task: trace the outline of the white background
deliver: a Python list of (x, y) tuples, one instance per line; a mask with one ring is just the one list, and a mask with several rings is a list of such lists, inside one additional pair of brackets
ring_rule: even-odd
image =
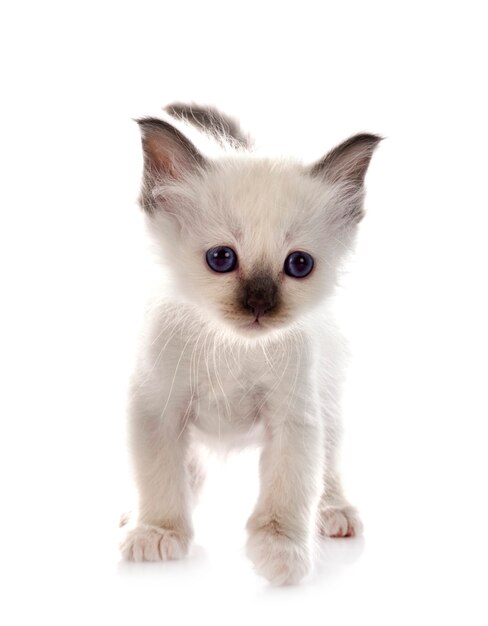
[[(481, 2), (354, 2), (245, 3), (217, 2), (4, 2), (0, 19), (1, 75), (1, 368), (1, 620), (2, 624), (171, 626), (201, 624), (487, 624), (487, 324), (487, 168), (486, 25)], [(150, 265), (146, 256), (141, 214), (136, 205), (141, 166), (139, 134), (131, 118), (154, 112), (172, 100), (212, 103), (239, 117), (254, 135), (278, 151), (311, 161), (353, 133), (366, 130), (385, 136), (368, 173), (367, 217), (362, 224), (357, 251), (338, 290), (338, 310), (353, 353), (344, 398), (343, 470), (349, 497), (361, 510), (366, 530), (364, 539), (323, 541), (314, 574), (297, 588), (272, 589), (254, 574), (243, 554), (244, 525), (257, 493), (256, 451), (212, 463), (207, 487), (195, 516), (196, 542), (189, 560), (167, 564), (119, 564), (117, 518), (129, 502), (123, 428), (125, 393)]]

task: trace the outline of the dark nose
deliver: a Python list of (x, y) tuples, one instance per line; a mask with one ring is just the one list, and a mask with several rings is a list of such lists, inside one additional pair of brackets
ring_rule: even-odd
[(276, 284), (272, 278), (268, 276), (259, 276), (250, 280), (245, 287), (244, 300), (245, 308), (251, 311), (257, 319), (275, 307), (277, 303), (277, 294), (278, 290)]
[(261, 317), (266, 312), (272, 309), (274, 305), (265, 299), (261, 299), (256, 297), (248, 298), (246, 305), (249, 310), (253, 313), (256, 318)]

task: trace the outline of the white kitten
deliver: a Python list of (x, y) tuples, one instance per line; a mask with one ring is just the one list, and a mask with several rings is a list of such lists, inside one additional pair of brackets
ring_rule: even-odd
[[(340, 378), (340, 341), (325, 309), (341, 262), (351, 247), (362, 212), (364, 178), (373, 152), (381, 138), (366, 134), (354, 136), (313, 165), (259, 158), (251, 153), (249, 141), (235, 122), (213, 109), (171, 104), (166, 110), (172, 122), (149, 118), (140, 121), (144, 154), (144, 176), (141, 200), (151, 234), (174, 280), (170, 290), (152, 308), (145, 342), (133, 380), (130, 410), (130, 439), (139, 497), (138, 519), (120, 547), (125, 558), (138, 561), (175, 559), (186, 555), (193, 534), (191, 516), (192, 493), (202, 481), (202, 471), (195, 450), (198, 442), (243, 446), (256, 441), (262, 446), (260, 496), (249, 522), (248, 554), (259, 572), (275, 584), (298, 582), (310, 570), (313, 538), (316, 529), (329, 536), (353, 536), (362, 528), (357, 514), (344, 497), (336, 469), (338, 429), (337, 395)], [(206, 156), (188, 137), (198, 127), (220, 152), (219, 156)]]

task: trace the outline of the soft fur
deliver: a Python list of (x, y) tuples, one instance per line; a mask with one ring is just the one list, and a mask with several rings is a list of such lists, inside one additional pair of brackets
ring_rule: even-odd
[[(203, 472), (194, 444), (240, 446), (261, 444), (261, 493), (248, 525), (248, 554), (258, 572), (276, 584), (296, 583), (311, 569), (313, 540), (316, 530), (328, 536), (353, 536), (362, 530), (358, 515), (345, 499), (336, 468), (336, 449), (338, 441), (338, 390), (341, 374), (341, 343), (327, 307), (342, 260), (351, 249), (362, 210), (364, 177), (379, 137), (365, 134), (352, 137), (311, 166), (287, 160), (277, 161), (254, 155), (248, 138), (235, 121), (210, 108), (172, 104), (164, 119), (140, 119), (145, 163), (141, 200), (151, 235), (173, 282), (150, 309), (147, 331), (132, 383), (130, 409), (130, 440), (139, 498), (138, 516), (120, 547), (125, 558), (138, 561), (175, 559), (185, 556), (193, 536), (191, 513), (192, 496), (202, 482)], [(227, 273), (213, 272), (206, 263), (206, 250), (219, 245), (229, 246), (238, 253), (238, 269)], [(296, 250), (310, 253), (315, 260), (312, 274), (298, 280), (283, 273), (285, 257)], [(272, 287), (276, 306), (258, 317), (245, 303), (250, 289), (259, 294)], [(192, 137), (198, 131), (205, 146)]]

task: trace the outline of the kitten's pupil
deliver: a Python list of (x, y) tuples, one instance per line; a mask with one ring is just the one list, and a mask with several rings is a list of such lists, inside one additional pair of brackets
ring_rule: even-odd
[(233, 249), (226, 246), (218, 246), (207, 251), (206, 255), (207, 263), (211, 269), (217, 272), (228, 272), (234, 270), (237, 264), (237, 256)]
[(307, 253), (298, 251), (292, 253), (285, 259), (284, 270), (287, 275), (296, 278), (303, 278), (308, 275), (312, 271), (314, 264), (313, 257)]

